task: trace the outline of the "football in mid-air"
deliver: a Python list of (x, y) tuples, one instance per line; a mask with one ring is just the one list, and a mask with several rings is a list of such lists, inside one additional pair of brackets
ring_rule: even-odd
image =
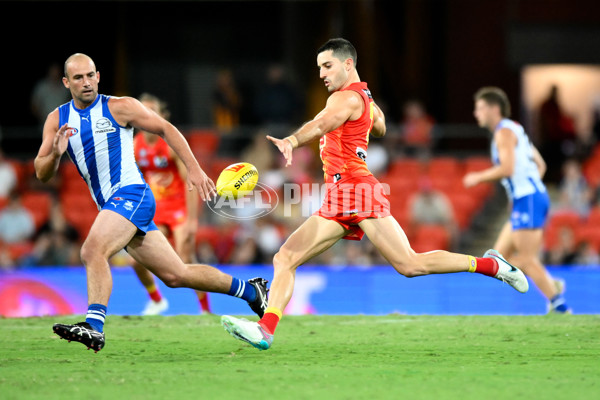
[(217, 192), (219, 196), (233, 197), (234, 198), (242, 197), (252, 191), (257, 184), (259, 175), (255, 166), (249, 163), (243, 162), (239, 162), (228, 166), (221, 172), (217, 180), (216, 185)]

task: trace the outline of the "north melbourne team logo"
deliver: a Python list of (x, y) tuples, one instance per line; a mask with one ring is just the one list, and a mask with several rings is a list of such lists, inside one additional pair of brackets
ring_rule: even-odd
[(102, 134), (114, 132), (116, 131), (116, 128), (113, 126), (111, 121), (107, 118), (103, 117), (96, 121), (95, 128), (96, 128), (95, 133), (98, 134)]

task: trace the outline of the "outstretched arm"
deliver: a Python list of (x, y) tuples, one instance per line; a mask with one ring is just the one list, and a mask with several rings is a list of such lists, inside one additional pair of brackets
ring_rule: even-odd
[(356, 93), (349, 91), (343, 92), (335, 92), (329, 97), (325, 108), (312, 120), (306, 123), (291, 135), (283, 139), (279, 139), (268, 136), (266, 138), (275, 144), (286, 159), (286, 166), (291, 165), (293, 149), (302, 146), (315, 140), (336, 129), (349, 119), (362, 112), (363, 103), (361, 97)]
[(200, 195), (203, 200), (209, 200), (216, 192), (214, 183), (201, 168), (193, 154), (186, 140), (179, 130), (169, 122), (144, 106), (136, 99), (129, 97), (123, 97), (121, 98), (113, 98), (109, 104), (111, 111), (119, 123), (123, 125), (129, 125), (145, 131), (156, 134), (164, 138), (169, 145), (181, 160), (187, 169), (187, 180), (188, 190), (192, 190), (195, 185)]

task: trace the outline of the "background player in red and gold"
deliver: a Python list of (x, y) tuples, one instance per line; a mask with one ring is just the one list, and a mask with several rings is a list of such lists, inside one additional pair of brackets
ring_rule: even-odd
[(366, 234), (380, 252), (399, 273), (408, 277), (457, 272), (477, 272), (505, 281), (522, 293), (528, 291), (528, 282), (521, 271), (507, 263), (497, 252), (490, 250), (481, 258), (444, 251), (417, 253), (412, 249), (403, 230), (389, 211), (389, 202), (383, 193), (380, 184), (367, 169), (366, 162), (369, 135), (380, 137), (386, 134), (385, 115), (374, 102), (365, 82), (361, 82), (356, 68), (357, 54), (351, 43), (344, 39), (330, 39), (317, 52), (317, 63), (320, 74), (330, 94), (325, 107), (317, 116), (284, 140), (267, 136), (281, 151), (290, 166), (294, 149), (317, 139), (321, 140), (321, 156), (324, 165), (325, 181), (329, 186), (322, 208), (302, 224), (287, 240), (273, 258), (274, 272), (266, 313), (258, 323), (227, 316), (222, 316), (222, 323), (226, 330), (236, 338), (245, 341), (262, 350), (268, 349), (271, 345), (276, 327), (293, 293), (296, 268), (327, 249), (342, 238), (359, 239)]
[[(141, 131), (135, 135), (134, 144), (135, 155), (138, 165), (153, 193), (156, 201), (156, 209), (154, 221), (163, 234), (172, 240), (175, 250), (185, 263), (191, 263), (195, 260), (194, 252), (195, 236), (198, 225), (198, 199), (195, 191), (188, 191), (185, 186), (186, 172), (184, 165), (163, 139), (156, 135)], [(168, 301), (161, 294), (155, 282), (154, 276), (145, 268), (137, 263), (132, 264), (138, 277), (149, 293), (150, 299), (141, 315), (155, 315), (165, 311), (168, 307)], [(155, 96), (148, 94), (142, 94), (139, 100), (148, 108), (168, 120), (169, 112), (165, 103)], [(202, 312), (210, 312), (208, 296), (205, 292), (197, 291)]]

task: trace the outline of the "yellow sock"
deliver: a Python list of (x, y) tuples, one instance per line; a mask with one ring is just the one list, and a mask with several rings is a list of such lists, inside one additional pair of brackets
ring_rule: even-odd
[(475, 272), (477, 268), (477, 262), (476, 258), (472, 256), (468, 256), (469, 263), (469, 267), (468, 272)]

